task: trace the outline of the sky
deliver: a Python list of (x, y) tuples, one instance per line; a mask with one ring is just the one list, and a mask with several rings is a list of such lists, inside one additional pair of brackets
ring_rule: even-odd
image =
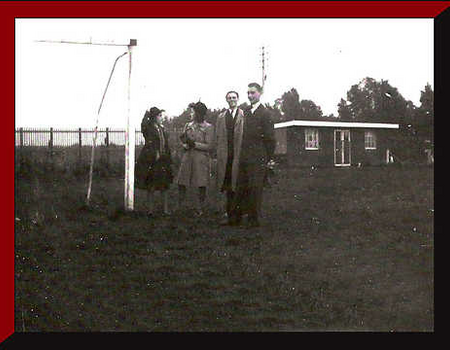
[[(126, 128), (128, 112), (133, 125), (138, 128), (145, 110), (153, 106), (165, 109), (168, 116), (180, 115), (190, 102), (201, 100), (211, 109), (226, 108), (225, 93), (231, 89), (240, 93), (240, 103), (247, 101), (247, 84), (254, 81), (261, 84), (261, 47), (265, 47), (267, 76), (262, 102), (271, 104), (292, 88), (296, 88), (301, 99), (313, 100), (320, 107), (325, 115), (337, 114), (337, 105), (351, 87), (366, 77), (386, 80), (408, 100), (419, 106), (420, 93), (428, 82), (433, 88), (434, 60), (433, 19), (294, 19), (70, 19), (15, 19), (15, 79), (16, 127), (93, 128), (97, 122), (100, 127)], [(99, 114), (99, 108), (115, 59), (128, 50), (126, 46), (100, 46), (36, 42), (40, 40), (123, 43), (128, 43), (130, 39), (137, 39), (137, 46), (133, 47), (130, 104), (128, 104), (129, 55), (119, 58)]]

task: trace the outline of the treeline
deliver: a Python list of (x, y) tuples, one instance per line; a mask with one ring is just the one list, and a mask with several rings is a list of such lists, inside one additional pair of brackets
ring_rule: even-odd
[[(342, 98), (337, 105), (337, 114), (324, 115), (320, 106), (313, 101), (301, 98), (297, 90), (293, 88), (285, 93), (272, 104), (266, 102), (265, 106), (271, 111), (273, 123), (292, 120), (321, 120), (399, 123), (400, 131), (392, 142), (395, 146), (393, 150), (399, 161), (414, 161), (423, 159), (425, 150), (433, 147), (434, 143), (434, 92), (428, 83), (421, 92), (420, 105), (416, 107), (413, 102), (404, 98), (397, 89), (389, 84), (388, 80), (378, 81), (367, 76), (357, 84), (352, 85), (346, 95), (346, 99)], [(180, 115), (171, 119), (167, 119), (163, 122), (167, 127), (180, 128), (190, 120), (189, 112), (186, 108)], [(209, 109), (205, 120), (215, 125), (216, 118), (225, 108), (219, 109)], [(239, 106), (244, 107), (248, 106), (247, 101)]]
[(376, 81), (375, 79), (367, 77), (358, 84), (353, 85), (347, 93), (347, 100), (341, 99), (338, 105), (338, 116), (340, 120), (349, 121), (399, 123), (399, 131), (392, 141), (393, 149), (399, 161), (423, 161), (427, 149), (434, 153), (434, 93), (429, 83), (421, 91), (419, 106), (415, 106), (413, 102), (405, 99), (395, 87), (391, 86), (387, 80)]

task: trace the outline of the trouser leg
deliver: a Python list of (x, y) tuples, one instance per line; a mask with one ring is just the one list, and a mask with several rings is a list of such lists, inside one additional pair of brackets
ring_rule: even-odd
[(241, 222), (243, 213), (243, 206), (245, 198), (245, 193), (244, 189), (237, 189), (234, 193), (233, 198), (230, 205), (230, 212), (229, 216), (230, 222), (237, 224)]
[(235, 193), (231, 190), (227, 190), (226, 193), (226, 212), (229, 218), (230, 217), (233, 215), (233, 202)]
[(266, 175), (265, 167), (260, 164), (253, 164), (251, 167), (250, 176), (249, 174), (250, 179), (249, 196), (248, 200), (249, 202), (249, 221), (258, 222), (260, 215), (261, 209), (264, 184), (265, 175)]
[(154, 200), (151, 189), (150, 191), (149, 189), (147, 192), (147, 212), (149, 213), (153, 213), (154, 209)]
[(178, 185), (178, 207), (180, 208), (184, 205), (186, 197), (186, 186), (182, 185)]
[(168, 191), (166, 190), (162, 191), (161, 190), (161, 194), (163, 203), (163, 211), (166, 215), (167, 214), (169, 213), (168, 202)]
[(223, 192), (225, 192), (225, 204), (224, 208), (227, 215), (229, 218), (231, 215), (233, 198), (232, 181), (232, 159), (229, 158), (227, 162), (223, 184), (222, 183), (221, 190)]
[(238, 223), (241, 221), (243, 213), (247, 213), (248, 186), (249, 182), (248, 176), (247, 167), (245, 163), (240, 165), (238, 173), (237, 186), (232, 199), (230, 207), (230, 211), (232, 215), (232, 221)]
[(262, 200), (262, 187), (260, 186), (253, 186), (249, 188), (248, 205), (248, 209), (249, 221), (253, 221), (258, 222), (260, 216), (260, 212)]
[(204, 208), (206, 197), (206, 187), (199, 187), (198, 192), (199, 210), (203, 210)]

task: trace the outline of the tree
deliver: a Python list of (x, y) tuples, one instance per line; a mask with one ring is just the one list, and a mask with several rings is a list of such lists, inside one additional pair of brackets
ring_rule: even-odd
[[(347, 93), (348, 108), (350, 112), (351, 120), (365, 121), (392, 122), (398, 122), (405, 116), (407, 103), (398, 90), (390, 85), (386, 79), (379, 82), (372, 78), (366, 77), (358, 84), (353, 85)], [(346, 118), (349, 117), (344, 105), (341, 104), (342, 111)]]
[(434, 118), (434, 93), (429, 82), (425, 87), (424, 91), (421, 91), (421, 95), (420, 100), (421, 104), (420, 109), (421, 109), (426, 112), (426, 114), (433, 118)]
[(319, 120), (322, 118), (323, 114), (321, 109), (319, 105), (318, 107), (313, 101), (309, 100), (302, 100), (299, 104), (300, 108), (300, 112), (298, 118), (295, 119), (314, 120)]
[(349, 106), (347, 105), (347, 101), (341, 98), (341, 99), (338, 105), (338, 118), (339, 118), (344, 121), (350, 121), (353, 119)]
[(179, 116), (175, 116), (172, 120), (172, 126), (175, 128), (183, 128), (185, 124), (191, 120), (191, 118), (189, 108), (186, 108)]
[(221, 112), (225, 110), (224, 107), (223, 109), (219, 110), (221, 109), (208, 110), (205, 117), (205, 120), (209, 123), (213, 125), (215, 125), (217, 118)]
[(338, 105), (340, 118), (358, 121), (399, 123), (399, 131), (389, 137), (388, 143), (398, 160), (405, 161), (420, 162), (425, 160), (424, 153), (425, 139), (428, 137), (432, 138), (432, 125), (433, 121), (432, 114), (433, 99), (431, 86), (427, 85), (421, 96), (421, 107), (416, 108), (411, 101), (406, 101), (396, 88), (390, 85), (387, 80), (376, 81), (374, 78), (366, 77), (357, 84), (353, 85), (347, 93), (347, 101), (342, 99)]
[(434, 93), (432, 89), (430, 84), (427, 84), (421, 94), (420, 100), (421, 104), (416, 111), (414, 123), (415, 128), (421, 141), (429, 140), (432, 144), (434, 141), (434, 134), (433, 130), (434, 126)]
[(274, 105), (274, 109), (281, 109), (279, 118), (286, 121), (302, 119), (305, 120), (319, 120), (324, 117), (320, 106), (316, 105), (313, 101), (304, 99), (300, 101), (299, 95), (296, 89), (294, 87), (289, 91), (284, 93), (281, 98), (276, 100)]
[(298, 119), (301, 112), (301, 108), (300, 104), (299, 95), (296, 89), (293, 88), (289, 91), (284, 93), (281, 98), (282, 102), (281, 109), (283, 114), (286, 121)]
[(284, 117), (281, 112), (276, 103), (275, 101), (275, 104), (272, 106), (268, 103), (265, 104), (265, 106), (269, 112), (270, 114), (271, 119), (273, 123), (277, 123), (280, 122), (285, 121)]

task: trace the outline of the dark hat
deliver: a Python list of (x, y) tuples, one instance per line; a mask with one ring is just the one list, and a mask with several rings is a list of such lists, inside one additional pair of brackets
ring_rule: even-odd
[(162, 109), (161, 111), (158, 107), (153, 107), (149, 109), (151, 110), (146, 110), (145, 113), (144, 118), (149, 118), (147, 119), (152, 120), (156, 118), (159, 113), (161, 113)]
[(155, 107), (151, 107), (149, 111), (149, 116), (150, 118), (154, 118), (161, 113), (161, 110), (159, 108)]
[(199, 101), (194, 104), (193, 104), (192, 108), (194, 109), (195, 113), (201, 116), (205, 116), (206, 112), (207, 112), (207, 108), (205, 104)]

